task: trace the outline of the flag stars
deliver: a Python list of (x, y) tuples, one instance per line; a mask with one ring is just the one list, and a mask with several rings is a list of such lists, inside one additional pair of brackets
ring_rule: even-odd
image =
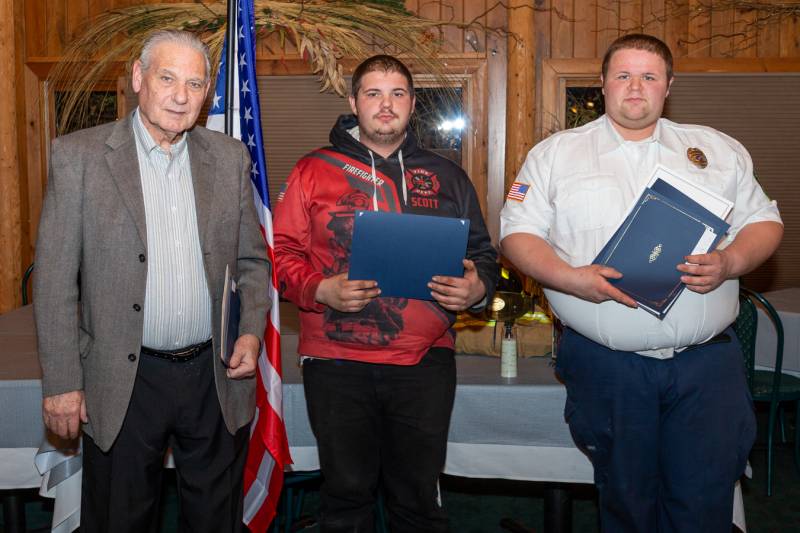
[(254, 141), (254, 134), (249, 134), (248, 132), (248, 139), (247, 143), (246, 143), (249, 148), (254, 148), (256, 145)]
[(246, 54), (244, 53), (240, 55), (239, 62), (239, 67), (242, 67), (247, 66), (246, 58)]
[(254, 176), (258, 176), (259, 174), (257, 166), (258, 165), (254, 162), (253, 161), (251, 168), (251, 174)]
[(248, 122), (253, 119), (252, 115), (251, 114), (251, 108), (247, 107), (245, 107), (245, 112), (243, 118), (246, 122), (246, 123), (250, 123)]
[(239, 28), (238, 34), (238, 38), (240, 39), (244, 39), (243, 28), (241, 25)]
[(249, 80), (244, 80), (244, 81), (242, 85), (241, 91), (244, 97), (245, 96), (246, 96), (249, 91), (250, 93), (250, 88), (248, 87), (249, 83)]
[(221, 96), (215, 92), (213, 99), (212, 108), (216, 110), (219, 106), (221, 98)]

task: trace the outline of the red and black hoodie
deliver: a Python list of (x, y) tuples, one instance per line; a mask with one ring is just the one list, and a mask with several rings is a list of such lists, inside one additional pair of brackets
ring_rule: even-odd
[(298, 352), (305, 356), (405, 365), (416, 364), (431, 346), (454, 348), (453, 314), (432, 301), (387, 297), (377, 297), (358, 313), (342, 313), (315, 302), (315, 293), (322, 279), (348, 270), (354, 213), (359, 210), (376, 210), (471, 219), (466, 257), (475, 263), (479, 276), (487, 289), (487, 301), (491, 300), (497, 278), (496, 254), (485, 226), (474, 187), (464, 171), (454, 162), (419, 147), (410, 128), (401, 147), (388, 158), (381, 157), (359, 142), (357, 122), (353, 115), (342, 115), (330, 133), (331, 146), (309, 153), (296, 164), (274, 210), (275, 267), (281, 295), (299, 306), (301, 327)]

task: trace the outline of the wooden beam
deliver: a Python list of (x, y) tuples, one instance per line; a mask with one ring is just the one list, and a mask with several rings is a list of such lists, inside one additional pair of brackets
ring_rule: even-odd
[(507, 40), (493, 34), (488, 40), (489, 44), (487, 52), (488, 72), (488, 100), (487, 105), (488, 125), (487, 164), (487, 205), (486, 222), (493, 243), (499, 244), (499, 215), (504, 203), (506, 188), (505, 182), (506, 122), (507, 107), (506, 102), (507, 97), (505, 83), (507, 76)]
[(510, 0), (508, 4), (508, 31), (507, 109), (506, 114), (507, 133), (506, 138), (505, 188), (508, 189), (518, 173), (527, 153), (533, 145), (535, 140), (535, 56), (536, 52), (535, 15), (531, 3), (524, 0)]
[(16, 68), (17, 64), (17, 33), (15, 12), (16, 2), (12, 0), (0, 0), (0, 118), (0, 165), (0, 236), (0, 314), (18, 306), (20, 298), (19, 285), (21, 274), (20, 258), (21, 254), (21, 218), (20, 171), (17, 136)]

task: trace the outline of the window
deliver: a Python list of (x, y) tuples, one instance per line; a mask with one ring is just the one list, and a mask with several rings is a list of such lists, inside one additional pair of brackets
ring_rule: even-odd
[(415, 89), (416, 99), (416, 110), (411, 121), (411, 126), (422, 147), (448, 158), (463, 166), (462, 155), (462, 136), (466, 123), (462, 107), (462, 89), (458, 87), (447, 89), (443, 89), (431, 87), (419, 87)]
[[(98, 90), (92, 92), (82, 112), (74, 113), (71, 119), (61, 134), (65, 134), (89, 127), (117, 120), (117, 91)], [(57, 128), (60, 123), (66, 101), (71, 92), (62, 90), (58, 90), (54, 92), (54, 124)]]
[(568, 129), (581, 126), (594, 120), (604, 114), (604, 102), (602, 92), (600, 87), (590, 87), (570, 86), (566, 88), (566, 98), (565, 121), (564, 128)]

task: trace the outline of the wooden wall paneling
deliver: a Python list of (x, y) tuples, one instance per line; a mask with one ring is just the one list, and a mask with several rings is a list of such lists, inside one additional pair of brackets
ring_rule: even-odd
[[(500, 3), (494, 2), (487, 0), (486, 2), (488, 11), (486, 13), (486, 21), (487, 27), (492, 28), (506, 30), (508, 29), (508, 19), (509, 11)], [(491, 36), (493, 46), (487, 48), (492, 51), (491, 53), (493, 57), (505, 60), (507, 56), (506, 48), (507, 42), (505, 39), (505, 34), (496, 34)]]
[(573, 57), (574, 51), (573, 43), (574, 27), (574, 0), (551, 0), (551, 12), (549, 17), (551, 26), (551, 40), (550, 57), (557, 58), (566, 58)]
[(667, 6), (665, 0), (642, 0), (642, 28), (644, 33), (651, 35), (663, 40), (664, 38), (664, 22), (667, 16), (666, 12)]
[[(776, 19), (767, 24), (759, 27), (757, 35), (757, 57), (780, 57), (780, 38), (781, 28), (780, 21)], [(766, 0), (766, 3), (775, 3), (780, 0)]]
[(756, 9), (734, 9), (734, 35), (732, 42), (735, 57), (757, 57), (758, 53), (757, 42), (757, 30), (755, 23), (758, 15)]
[(596, 6), (593, 0), (575, 0), (574, 11), (575, 18), (573, 36), (573, 48), (574, 52), (573, 57), (578, 58), (589, 58), (596, 57), (597, 53), (596, 45), (597, 27), (597, 11)]
[(688, 0), (667, 0), (665, 6), (667, 14), (664, 24), (664, 41), (670, 48), (674, 57), (682, 57), (688, 55), (688, 44), (687, 46), (689, 22)]
[(483, 29), (487, 24), (487, 6), (485, 1), (464, 0), (463, 7), (463, 20), (467, 23), (474, 21), (474, 26), (466, 31), (464, 37), (464, 52), (471, 52), (486, 53), (487, 46), (487, 37), (486, 33)]
[(800, 58), (701, 58), (697, 59), (691, 58), (676, 58), (675, 63), (675, 72), (707, 73), (738, 72), (746, 73), (757, 72), (771, 73), (790, 72), (800, 72)]
[(99, 15), (107, 9), (108, 0), (88, 0), (88, 11), (89, 21), (95, 17)]
[(18, 306), (20, 298), (18, 285), (21, 277), (22, 225), (22, 200), (20, 192), (20, 160), (18, 156), (17, 84), (17, 33), (15, 12), (17, 5), (14, 0), (0, 0), (0, 114), (3, 118), (0, 122), (0, 314)]
[[(505, 198), (505, 176), (506, 128), (506, 114), (507, 46), (507, 40), (501, 36), (493, 35), (488, 38), (487, 45), (488, 82), (487, 91), (487, 117), (488, 121), (487, 156), (487, 213), (486, 220), (488, 229), (493, 242), (499, 243), (499, 214)], [(494, 17), (495, 24), (499, 26), (500, 21), (496, 19), (497, 13), (489, 16), (490, 25)]]
[(46, 18), (47, 7), (44, 0), (28, 0), (24, 2), (21, 0), (14, 0), (24, 4), (25, 27), (26, 57), (46, 55), (46, 30), (47, 16)]
[(43, 83), (33, 70), (27, 64), (24, 69), (24, 88), (26, 96), (24, 100), (25, 125), (24, 132), (25, 154), (25, 180), (27, 192), (28, 216), (27, 222), (29, 237), (27, 255), (23, 261), (24, 268), (33, 261), (39, 220), (47, 178), (47, 147), (44, 143), (46, 139), (43, 122), (42, 105)]
[[(440, 0), (419, 0), (417, 14), (421, 17), (436, 20), (441, 20), (441, 5)], [(439, 29), (439, 38), (443, 37), (442, 31)]]
[(642, 5), (641, 0), (624, 1), (624, 0), (620, 2), (619, 13), (620, 34), (635, 33), (640, 33), (643, 31), (642, 20)]
[(689, 0), (689, 21), (687, 51), (689, 57), (709, 57), (711, 54), (711, 44), (710, 40), (711, 32), (711, 15), (705, 4), (708, 0)]
[(48, 8), (46, 13), (45, 30), (47, 39), (46, 43), (47, 55), (52, 56), (60, 56), (65, 40), (66, 8), (67, 0), (52, 0), (48, 3)]
[[(23, 272), (33, 260), (33, 252), (41, 198), (41, 180), (39, 175), (31, 173), (29, 169), (31, 161), (41, 169), (42, 161), (36, 145), (30, 146), (27, 141), (27, 128), (38, 123), (38, 112), (29, 122), (28, 115), (28, 95), (35, 94), (38, 84), (25, 65), (26, 46), (25, 9), (22, 2), (16, 0), (14, 8), (15, 37), (16, 115), (18, 166), (17, 180), (19, 184), (20, 204), (20, 254), (16, 259), (19, 266), (20, 280)], [(16, 284), (13, 288), (19, 299), (20, 305), (22, 296)]]
[(541, 107), (541, 92), (538, 88), (540, 83), (540, 79), (542, 68), (542, 60), (551, 57), (551, 24), (550, 19), (552, 15), (552, 7), (551, 0), (539, 0), (534, 4), (538, 7), (534, 13), (535, 55), (534, 53), (535, 68), (534, 77), (536, 85), (535, 96), (534, 94), (533, 137), (535, 143), (540, 138), (536, 135), (542, 130), (542, 124), (541, 113), (534, 112)]
[(711, 14), (711, 55), (714, 57), (734, 57), (733, 41), (734, 25), (734, 10), (731, 8), (723, 8), (719, 5), (725, 6), (730, 4), (725, 0), (712, 0), (714, 7)]
[(65, 39), (67, 43), (71, 42), (82, 33), (86, 26), (89, 16), (89, 8), (87, 0), (70, 0), (67, 4), (66, 8), (65, 23)]
[(604, 54), (610, 44), (619, 36), (620, 20), (620, 0), (597, 0), (597, 55), (600, 56)]
[(561, 124), (557, 113), (558, 107), (559, 74), (557, 71), (557, 65), (561, 62), (566, 62), (570, 59), (554, 59), (556, 58), (543, 61), (540, 89), (542, 96), (542, 101), (539, 113), (542, 117), (542, 130), (537, 137), (544, 138), (561, 129)]
[(485, 219), (488, 214), (487, 200), (488, 196), (487, 163), (487, 140), (488, 120), (487, 111), (488, 97), (487, 93), (488, 83), (488, 68), (486, 62), (482, 61), (479, 67), (472, 74), (466, 83), (465, 91), (469, 98), (464, 102), (469, 120), (466, 143), (462, 142), (462, 151), (465, 146), (466, 150), (462, 152), (462, 160), (467, 162), (465, 168), (476, 190), (482, 212)]
[(436, 20), (440, 19), (441, 9), (441, 0), (419, 0), (416, 13), (421, 17)]
[[(444, 45), (444, 52), (459, 54), (465, 52), (465, 37), (463, 29), (453, 26), (446, 26), (443, 31)], [(442, 20), (446, 22), (460, 23), (464, 23), (464, 4), (465, 0), (441, 0), (441, 10), (440, 12)], [(468, 51), (473, 51), (470, 47)]]
[(535, 142), (535, 57), (534, 10), (530, 8), (530, 3), (524, 0), (510, 0), (508, 4), (509, 8), (508, 25), (509, 34), (508, 47), (507, 98), (506, 122), (507, 126), (506, 145), (505, 185), (507, 189), (513, 181), (519, 170), (526, 154)]
[(800, 17), (793, 15), (786, 15), (782, 17), (780, 25), (780, 57), (795, 58), (800, 57)]
[(533, 14), (535, 42), (536, 49), (537, 65), (541, 63), (541, 58), (547, 58), (551, 57), (552, 49), (551, 45), (552, 37), (551, 28), (552, 6), (552, 0), (534, 0), (535, 9)]

